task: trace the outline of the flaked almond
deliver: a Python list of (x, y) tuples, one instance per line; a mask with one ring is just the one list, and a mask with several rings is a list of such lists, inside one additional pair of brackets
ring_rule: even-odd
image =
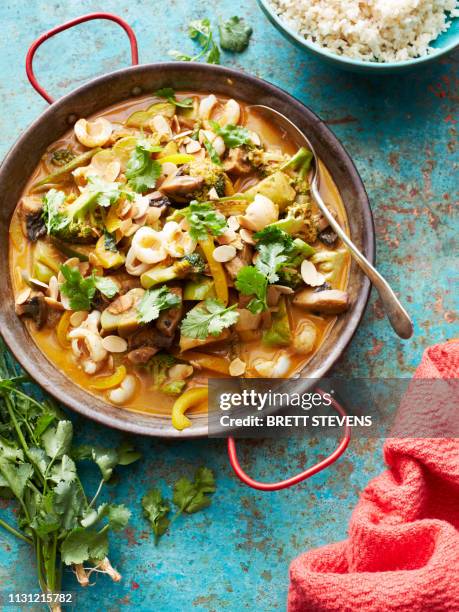
[(201, 149), (201, 145), (198, 141), (194, 140), (191, 139), (186, 145), (186, 152), (189, 154), (193, 154), (199, 152)]
[(101, 264), (96, 254), (92, 252), (90, 252), (88, 256), (89, 263), (93, 266), (100, 266)]
[(246, 370), (246, 363), (239, 358), (234, 358), (236, 359), (232, 360), (229, 366), (229, 372), (231, 376), (240, 376), (244, 374)]
[(114, 353), (121, 353), (127, 351), (128, 344), (125, 339), (115, 335), (109, 335), (102, 339), (102, 345), (107, 352)]
[(213, 259), (218, 262), (223, 263), (227, 262), (233, 259), (236, 255), (236, 248), (231, 245), (223, 245), (216, 248), (213, 252)]
[(218, 200), (219, 198), (219, 196), (215, 188), (213, 187), (209, 190), (208, 195), (208, 199), (211, 200)]
[(228, 229), (220, 235), (217, 239), (220, 244), (225, 245), (231, 244), (232, 242), (236, 240), (238, 236), (234, 230)]
[(58, 311), (62, 311), (65, 310), (63, 303), (51, 297), (46, 296), (44, 299), (47, 305), (51, 308)]
[(277, 285), (271, 285), (274, 287), (278, 290), (280, 294), (289, 295), (294, 294), (294, 290), (290, 287), (276, 284)]
[(30, 295), (32, 290), (31, 287), (27, 287), (21, 291), (17, 296), (15, 303), (18, 305), (23, 304), (26, 302)]
[(59, 292), (59, 284), (56, 276), (52, 276), (49, 281), (48, 286), (48, 293), (49, 297), (55, 300), (59, 299), (58, 298)]
[(173, 136), (172, 140), (178, 140), (182, 138), (184, 138), (192, 134), (194, 132), (191, 130), (188, 130), (181, 132)]
[(316, 269), (313, 263), (308, 260), (304, 260), (301, 265), (301, 275), (305, 283), (309, 285), (314, 287), (323, 285), (325, 281), (325, 277), (320, 273)]
[(89, 312), (85, 311), (75, 311), (70, 317), (70, 324), (74, 327), (79, 327), (87, 317)]
[(178, 170), (178, 169), (177, 165), (171, 162), (164, 162), (162, 165), (162, 175), (167, 177), (168, 176), (176, 175), (175, 174)]
[(253, 238), (253, 231), (252, 233), (249, 229), (241, 228), (239, 232), (239, 234), (243, 242), (244, 242), (251, 245), (255, 245), (255, 241)]
[(122, 219), (126, 218), (131, 211), (133, 207), (131, 201), (127, 200), (125, 200), (118, 211), (118, 217)]
[(48, 289), (48, 285), (37, 279), (32, 277), (29, 278), (29, 283), (31, 284), (36, 288), (40, 290), (44, 290), (46, 292)]
[(141, 226), (140, 224), (136, 223), (132, 223), (130, 227), (125, 232), (125, 236), (128, 237), (133, 235)]
[(108, 312), (115, 314), (120, 314), (130, 309), (133, 304), (133, 297), (128, 293), (119, 297), (113, 302), (112, 302), (108, 308)]
[(124, 236), (129, 230), (132, 225), (132, 219), (129, 218), (122, 221), (119, 228), (120, 233)]
[(236, 216), (229, 216), (227, 220), (227, 224), (230, 229), (234, 231), (236, 231), (239, 229), (240, 225), (238, 220)]
[(194, 370), (192, 365), (186, 364), (177, 364), (173, 366), (168, 370), (168, 377), (172, 380), (184, 380), (192, 375)]

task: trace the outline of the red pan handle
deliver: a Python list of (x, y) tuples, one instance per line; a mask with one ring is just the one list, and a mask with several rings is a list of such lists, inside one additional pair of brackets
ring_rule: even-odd
[[(288, 488), (297, 484), (320, 472), (335, 462), (344, 453), (348, 446), (351, 438), (350, 428), (347, 424), (344, 429), (344, 433), (338, 446), (329, 456), (298, 474), (282, 481), (269, 483), (260, 482), (253, 479), (242, 469), (237, 456), (235, 439), (231, 437), (228, 438), (227, 446), (230, 464), (238, 477), (243, 483), (252, 488), (263, 491), (274, 491)], [(345, 411), (339, 403), (332, 399), (332, 407), (342, 416), (347, 416)]]
[(43, 34), (33, 42), (28, 51), (26, 58), (26, 70), (27, 76), (31, 84), (38, 93), (48, 102), (51, 104), (55, 101), (39, 84), (35, 76), (33, 68), (33, 59), (36, 52), (43, 42), (57, 34), (81, 23), (97, 19), (103, 19), (113, 21), (122, 27), (126, 32), (130, 42), (132, 62), (132, 65), (138, 65), (138, 47), (136, 37), (134, 32), (127, 22), (114, 14), (102, 12), (97, 12), (81, 16), (55, 27)]

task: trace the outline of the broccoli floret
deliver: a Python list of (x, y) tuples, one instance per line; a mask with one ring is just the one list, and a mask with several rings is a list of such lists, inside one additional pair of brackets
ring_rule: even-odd
[(51, 189), (43, 198), (43, 216), (48, 234), (67, 242), (80, 243), (86, 243), (94, 241), (104, 230), (101, 208), (108, 207), (117, 201), (123, 193), (128, 197), (128, 193), (122, 191), (117, 183), (107, 183), (96, 177), (89, 177), (88, 185), (82, 193), (71, 203), (64, 192)]
[(225, 194), (225, 189), (227, 177), (222, 166), (212, 163), (208, 158), (189, 164), (188, 169), (189, 175), (195, 177), (202, 177), (204, 180), (204, 186), (193, 192), (193, 198), (199, 201), (205, 201), (209, 199), (209, 191), (213, 188), (215, 189), (219, 197), (223, 197)]
[(291, 235), (301, 236), (305, 241), (310, 244), (316, 242), (318, 235), (318, 228), (315, 220), (313, 214), (311, 202), (308, 197), (304, 195), (300, 195), (293, 204), (287, 207), (286, 212), (286, 217), (273, 224)]
[(166, 267), (155, 267), (141, 275), (141, 283), (144, 288), (148, 289), (154, 286), (174, 280), (183, 278), (194, 273), (201, 273), (205, 268), (205, 263), (201, 256), (197, 253), (192, 253), (175, 262), (171, 265)]
[(168, 370), (177, 362), (174, 356), (166, 352), (160, 352), (153, 356), (148, 363), (153, 381), (153, 388), (160, 392), (172, 395), (179, 395), (186, 384), (186, 382), (182, 380), (170, 380), (168, 377)]
[(339, 249), (335, 251), (326, 250), (315, 253), (310, 260), (316, 267), (321, 274), (323, 274), (326, 280), (333, 288), (337, 288), (339, 286), (340, 276), (342, 270), (346, 259), (349, 255), (345, 249)]
[(51, 163), (56, 166), (60, 167), (64, 166), (74, 159), (76, 155), (73, 151), (69, 149), (64, 148), (62, 149), (57, 149), (52, 152), (50, 159)]

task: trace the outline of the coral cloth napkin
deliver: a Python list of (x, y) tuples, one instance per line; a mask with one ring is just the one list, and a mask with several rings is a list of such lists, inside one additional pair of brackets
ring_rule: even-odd
[[(385, 442), (384, 455), (389, 469), (371, 481), (363, 492), (351, 518), (348, 539), (307, 552), (292, 562), (290, 569), (289, 612), (388, 612), (459, 612), (459, 439), (390, 438)], [(454, 341), (441, 345), (433, 346), (425, 352), (422, 363), (416, 371), (415, 378), (459, 379), (459, 342)], [(451, 407), (455, 412), (459, 421), (459, 404)], [(421, 412), (426, 413), (425, 404)]]

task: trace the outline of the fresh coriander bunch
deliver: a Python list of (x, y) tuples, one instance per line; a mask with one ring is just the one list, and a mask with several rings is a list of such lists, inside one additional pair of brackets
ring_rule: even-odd
[[(77, 448), (73, 446), (73, 426), (50, 399), (39, 401), (29, 394), (24, 386), (26, 379), (8, 362), (4, 345), (0, 343), (0, 497), (13, 498), (17, 501), (17, 525), (13, 526), (0, 517), (0, 526), (21, 540), (32, 546), (36, 555), (38, 581), (43, 593), (60, 593), (64, 565), (72, 567), (80, 584), (87, 587), (91, 571), (105, 572), (116, 582), (122, 578), (109, 561), (109, 534), (125, 527), (131, 512), (123, 505), (103, 503), (96, 505), (97, 498), (117, 465), (128, 465), (141, 457), (130, 445), (124, 444), (116, 449), (105, 449), (88, 446)], [(100, 484), (92, 497), (87, 494), (78, 473), (77, 461), (90, 458), (99, 468), (101, 473)], [(53, 612), (60, 610), (59, 604), (50, 604)]]

